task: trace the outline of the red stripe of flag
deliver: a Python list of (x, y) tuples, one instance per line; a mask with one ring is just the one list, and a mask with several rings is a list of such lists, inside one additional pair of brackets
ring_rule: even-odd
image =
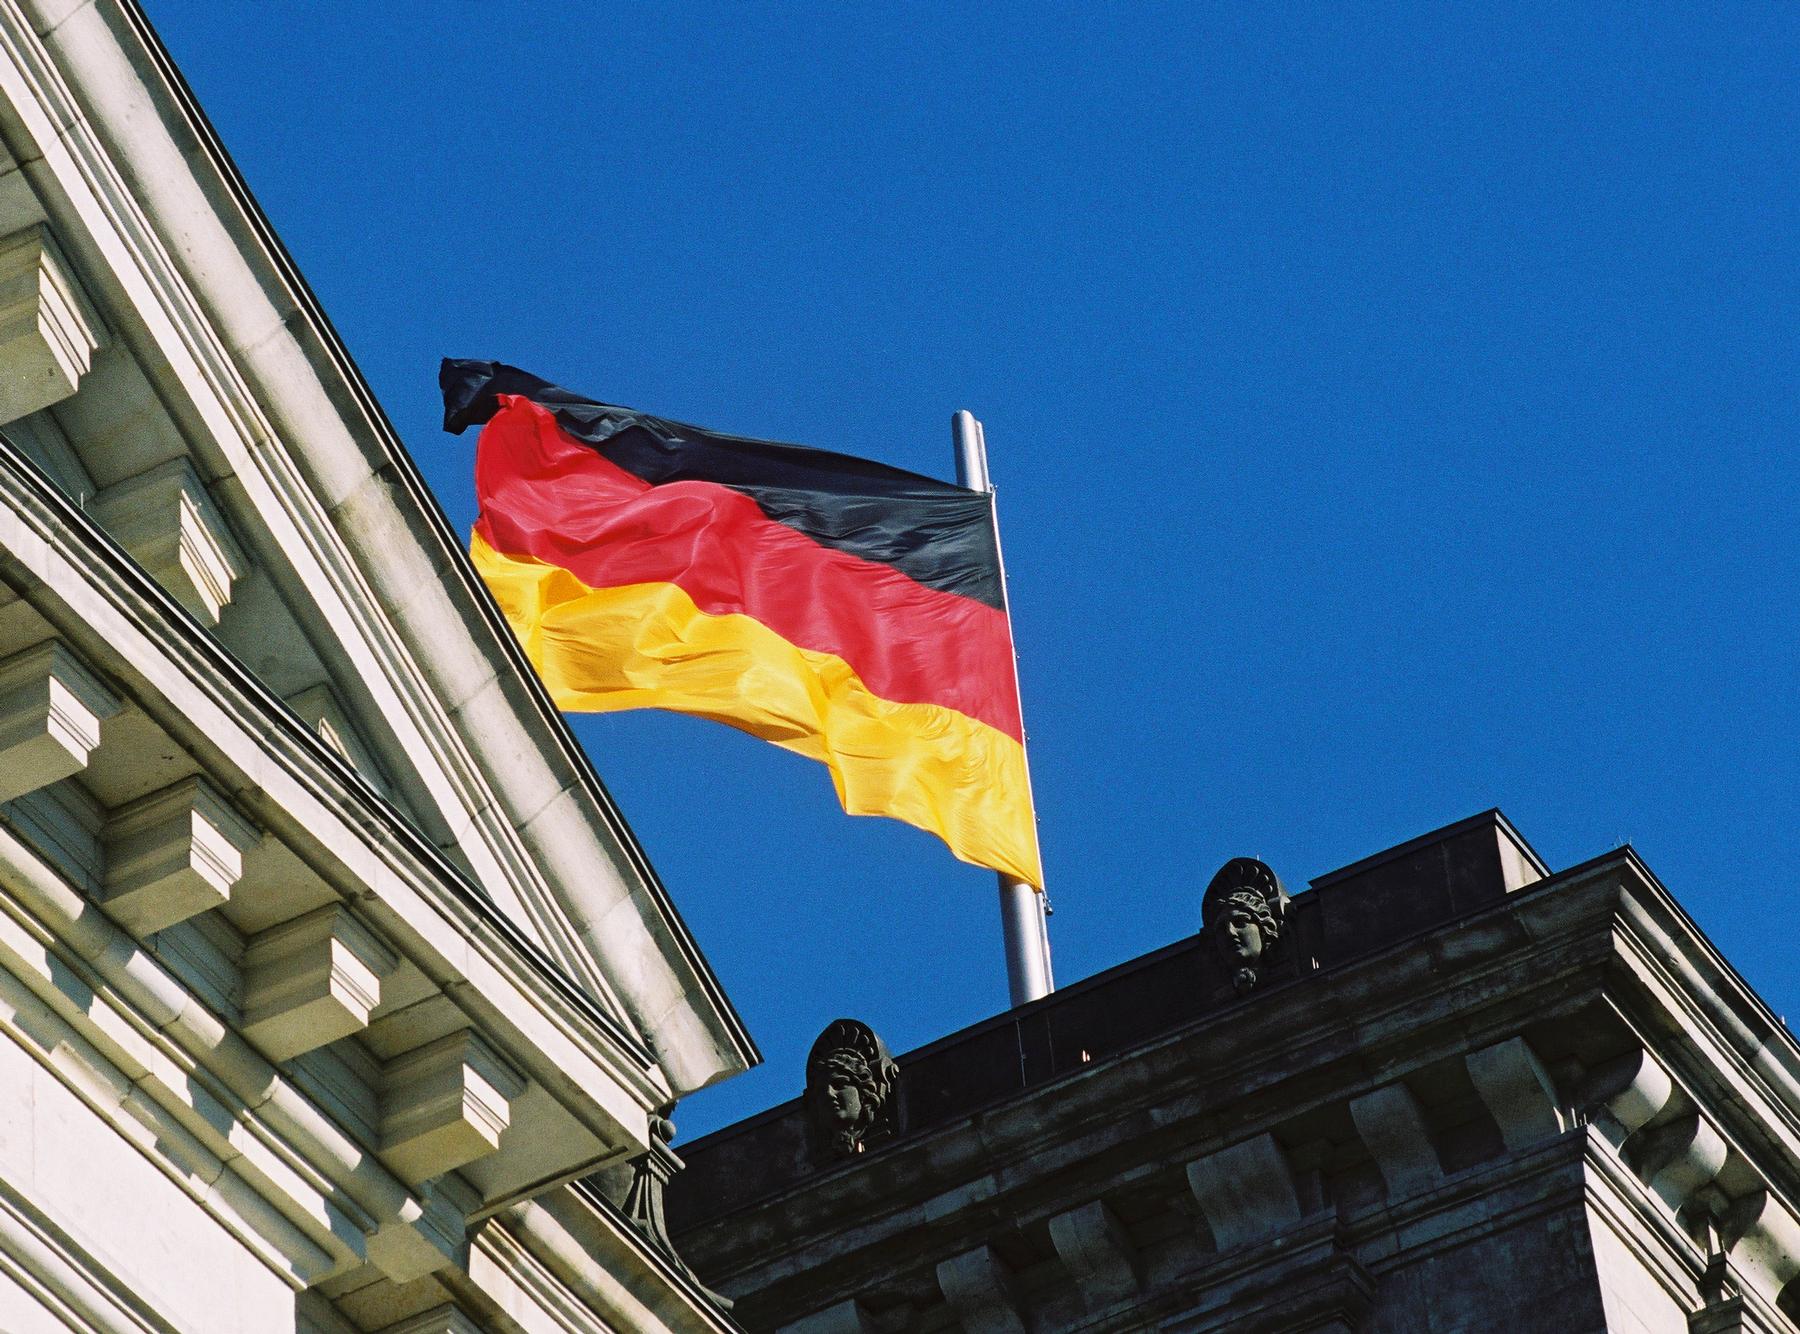
[(1022, 735), (1005, 613), (969, 598), (926, 587), (886, 565), (829, 548), (767, 516), (749, 497), (712, 482), (684, 481), (651, 486), (563, 432), (548, 411), (523, 399), (506, 399), (481, 436), (475, 475), (483, 513), (477, 528), (494, 550), (559, 566), (592, 588), (659, 582), (676, 584), (706, 613), (749, 615), (796, 646), (841, 657), (874, 694), (897, 703), (936, 704), (956, 710), (1018, 740)]

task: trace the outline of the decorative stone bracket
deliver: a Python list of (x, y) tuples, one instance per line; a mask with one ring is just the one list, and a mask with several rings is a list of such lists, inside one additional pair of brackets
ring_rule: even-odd
[(1390, 1202), (1431, 1189), (1442, 1181), (1442, 1166), (1427, 1130), (1424, 1113), (1406, 1085), (1394, 1083), (1350, 1099), (1348, 1108), (1357, 1131), (1380, 1171)]
[(46, 226), (33, 224), (0, 240), (0, 424), (15, 421), (72, 396), (102, 343), (102, 323)]
[(121, 712), (121, 701), (58, 641), (51, 640), (0, 661), (0, 801), (10, 801), (84, 770), (99, 743), (101, 722)]
[(1059, 1257), (1077, 1285), (1086, 1309), (1095, 1314), (1138, 1293), (1141, 1278), (1138, 1259), (1129, 1237), (1103, 1201), (1097, 1200), (1050, 1218), (1049, 1231)]
[(496, 1151), (510, 1120), (510, 1106), (524, 1091), (525, 1081), (471, 1029), (463, 1029), (396, 1057), (385, 1070), (381, 1133), (383, 1162), (410, 1185), (441, 1175)]
[(260, 838), (257, 830), (238, 815), (206, 779), (190, 777), (128, 805), (115, 814), (105, 830), (105, 875), (100, 901), (108, 913), (140, 938), (225, 903), (242, 873), (242, 856)]
[(1650, 1122), (1669, 1106), (1675, 1091), (1671, 1076), (1650, 1053), (1640, 1048), (1589, 1072), (1582, 1085), (1582, 1101), (1590, 1120), (1616, 1148), (1629, 1136)]
[(248, 562), (187, 458), (175, 458), (105, 489), (95, 501), (95, 514), (116, 541), (203, 625), (215, 625), (230, 597), (233, 584), (248, 569)]
[(1728, 1157), (1729, 1147), (1714, 1126), (1699, 1113), (1692, 1113), (1643, 1132), (1632, 1140), (1632, 1156), (1636, 1159), (1639, 1175), (1671, 1211), (1679, 1213), (1692, 1198), (1718, 1176)]
[(1721, 1222), (1723, 1237), (1735, 1268), (1773, 1298), (1800, 1275), (1800, 1219), (1764, 1188), (1742, 1198), (1728, 1208)]
[(1561, 1133), (1567, 1124), (1552, 1080), (1525, 1040), (1516, 1036), (1464, 1055), (1464, 1061), (1476, 1091), (1497, 1125), (1506, 1148), (1512, 1152), (1522, 1151)]
[(936, 1274), (939, 1288), (967, 1334), (1026, 1334), (1011, 1273), (990, 1246), (984, 1245), (937, 1263)]
[[(1762, 1320), (1750, 1318), (1751, 1297), (1733, 1289), (1740, 1283), (1755, 1291), (1757, 1302), (1773, 1305), (1787, 1286), (1800, 1277), (1800, 1216), (1763, 1186), (1744, 1188), (1762, 1177), (1647, 1050), (1639, 1048), (1589, 1073), (1581, 1092), (1590, 1121), (1672, 1214), (1687, 1217), (1691, 1227), (1704, 1227), (1716, 1248), (1705, 1284), (1707, 1305), (1690, 1323), (1696, 1334), (1716, 1334), (1762, 1327)], [(1732, 1197), (1720, 1188), (1730, 1180)]]
[(1301, 1222), (1302, 1212), (1289, 1163), (1271, 1134), (1265, 1133), (1188, 1163), (1186, 1170), (1190, 1188), (1205, 1217), (1218, 1250), (1222, 1252), (1266, 1238)]
[(255, 935), (247, 944), (244, 960), (244, 1034), (275, 1061), (284, 1061), (362, 1030), (379, 1001), (381, 981), (398, 967), (397, 957), (341, 905), (331, 904)]
[(731, 1300), (706, 1288), (678, 1254), (668, 1230), (665, 1214), (665, 1193), (667, 1184), (685, 1165), (669, 1146), (676, 1128), (666, 1117), (653, 1115), (650, 1120), (650, 1148), (631, 1162), (632, 1176), (622, 1207), (628, 1219), (672, 1263), (698, 1286), (718, 1309), (728, 1313), (734, 1305)]

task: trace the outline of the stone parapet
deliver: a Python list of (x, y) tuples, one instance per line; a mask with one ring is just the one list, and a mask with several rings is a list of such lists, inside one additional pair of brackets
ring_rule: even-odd
[[(1725, 1308), (1780, 1321), (1800, 1269), (1798, 1101), (1784, 1090), (1795, 1044), (1735, 978), (1629, 848), (1551, 877), (1500, 817), (1489, 814), (1322, 880), (1286, 904), (1278, 953), (1246, 991), (1202, 935), (896, 1059), (894, 1136), (849, 1159), (823, 1156), (805, 1138), (803, 1108), (791, 1103), (688, 1146), (689, 1171), (670, 1185), (669, 1216), (680, 1252), (750, 1331), (783, 1327), (1025, 1329), (1480, 1329), (1725, 1328)], [(1702, 1044), (1689, 1040), (1694, 1012), (1736, 1016)], [(1407, 917), (1397, 877), (1419, 876), (1420, 917)]]

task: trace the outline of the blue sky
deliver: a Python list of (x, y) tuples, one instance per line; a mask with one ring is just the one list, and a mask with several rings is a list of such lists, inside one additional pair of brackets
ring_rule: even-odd
[[(1778, 1013), (1800, 1008), (1793, 948), (1800, 725), (1796, 434), (1800, 91), (1791, 74), (1800, 10), (1771, 3), (1683, 15), (1666, 6), (758, 5), (251, 4), (146, 0), (154, 22), (458, 528), (472, 523), (471, 442), (440, 433), (434, 367), (442, 354), (503, 358), (598, 397), (738, 433), (807, 442), (951, 477), (950, 413), (967, 406), (985, 421), (1006, 546), (1060, 978), (1080, 978), (1194, 931), (1204, 882), (1231, 855), (1260, 855), (1295, 889), (1325, 871), (1494, 804), (1558, 867), (1631, 841)], [(841, 816), (822, 768), (720, 727), (664, 714), (577, 718), (574, 725), (765, 1051), (768, 1064), (677, 1109), (684, 1139), (798, 1093), (806, 1046), (838, 1014), (866, 1019), (900, 1052), (1005, 1007), (993, 882), (905, 825)]]

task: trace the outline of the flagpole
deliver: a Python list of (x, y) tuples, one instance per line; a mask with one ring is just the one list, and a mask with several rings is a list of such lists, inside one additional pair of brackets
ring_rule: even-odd
[[(1016, 1006), (1041, 998), (1054, 989), (1044, 895), (1028, 883), (997, 872), (1002, 927), (1011, 1004)], [(993, 490), (988, 469), (983, 428), (970, 412), (962, 410), (952, 416), (958, 483), (969, 489), (991, 494)], [(1000, 562), (1002, 602), (1011, 639), (1010, 609), (1006, 597), (1004, 563)], [(997, 511), (992, 507), (997, 556), (1000, 544)], [(1016, 692), (1018, 687), (1016, 654), (1012, 665)], [(1029, 766), (1026, 762), (1027, 798), (1030, 794)]]

